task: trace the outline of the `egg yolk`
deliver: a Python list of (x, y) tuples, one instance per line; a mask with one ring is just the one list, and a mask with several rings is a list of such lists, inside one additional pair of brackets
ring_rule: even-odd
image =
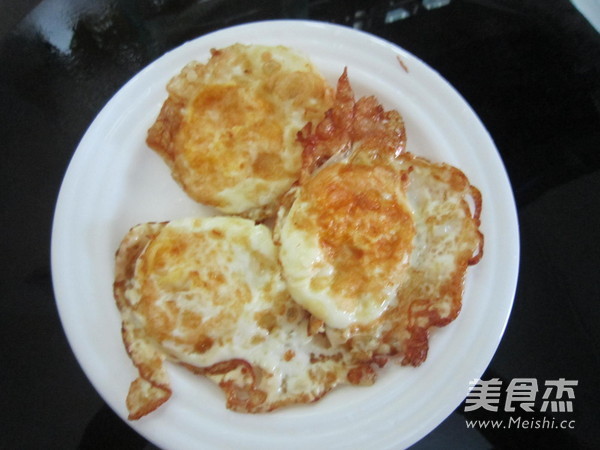
[(389, 304), (395, 302), (396, 290), (405, 278), (415, 232), (412, 215), (405, 199), (401, 175), (387, 167), (337, 163), (326, 167), (319, 172), (304, 186), (303, 191), (290, 213), (287, 237), (299, 232), (306, 236), (313, 236), (307, 246), (312, 248), (297, 250), (313, 256), (299, 258), (305, 266), (298, 268), (298, 263), (288, 261), (293, 257), (284, 242), (283, 266), (290, 275), (291, 292), (295, 299), (315, 315), (333, 327), (340, 327), (355, 323), (367, 323), (379, 317)]

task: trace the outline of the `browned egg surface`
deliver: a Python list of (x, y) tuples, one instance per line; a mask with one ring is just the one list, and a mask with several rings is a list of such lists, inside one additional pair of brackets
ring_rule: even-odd
[(132, 383), (127, 402), (131, 419), (138, 419), (167, 400), (171, 392), (163, 361), (167, 359), (216, 382), (226, 394), (228, 408), (243, 412), (265, 412), (291, 404), (315, 401), (340, 383), (366, 384), (372, 381), (368, 375), (362, 376), (363, 362), (352, 362), (352, 356), (342, 347), (332, 347), (324, 333), (314, 329), (311, 316), (291, 299), (281, 278), (276, 252), (269, 229), (250, 220), (236, 217), (214, 217), (198, 219), (183, 219), (161, 224), (142, 224), (133, 228), (125, 238), (117, 254), (117, 272), (115, 294), (123, 320), (124, 341), (140, 376)]
[(329, 338), (334, 345), (347, 345), (358, 358), (371, 360), (378, 355), (402, 355), (404, 364), (419, 365), (426, 358), (429, 328), (447, 324), (455, 318), (460, 310), (467, 267), (478, 262), (482, 255), (483, 236), (480, 231), (481, 195), (459, 169), (414, 156), (404, 150), (404, 132), (401, 118), (385, 110), (371, 97), (355, 100), (346, 73), (340, 77), (333, 107), (316, 126), (307, 126), (300, 137), (305, 146), (303, 172), (299, 186), (288, 193), (279, 212), (275, 232), (284, 279), (293, 298), (322, 322)]
[(395, 297), (396, 288), (404, 279), (415, 232), (411, 213), (406, 204), (400, 174), (385, 166), (373, 166), (337, 163), (323, 168), (304, 185), (281, 231), (281, 257), (290, 293), (313, 314), (332, 326), (341, 327), (356, 322), (367, 322), (377, 317)]
[(274, 213), (278, 198), (287, 191), (300, 174), (302, 146), (296, 141), (296, 134), (307, 122), (318, 120), (331, 103), (332, 90), (306, 57), (285, 47), (236, 44), (226, 48), (212, 51), (210, 59), (204, 64), (197, 62), (190, 63), (169, 82), (167, 89), (169, 94), (156, 121), (148, 132), (147, 144), (160, 154), (170, 167), (173, 177), (192, 198), (201, 203), (214, 206), (225, 213), (240, 214), (259, 219)]
[[(114, 293), (122, 319), (124, 344), (138, 372), (126, 400), (131, 419), (138, 419), (156, 409), (172, 395), (165, 363), (166, 359), (214, 381), (225, 394), (227, 408), (241, 412), (267, 412), (292, 404), (315, 402), (339, 384), (371, 385), (376, 381), (378, 370), (390, 360), (418, 367), (427, 357), (430, 329), (450, 324), (460, 312), (467, 268), (483, 256), (483, 236), (480, 230), (481, 195), (461, 170), (446, 164), (433, 162), (405, 151), (406, 135), (400, 112), (385, 110), (374, 97), (355, 98), (345, 70), (341, 76), (330, 108), (323, 114), (330, 92), (313, 68), (283, 47), (235, 46), (213, 52), (208, 64), (191, 63), (169, 85), (169, 96), (147, 140), (170, 166), (174, 177), (193, 198), (235, 215), (185, 219), (137, 225), (126, 234), (117, 252)], [(273, 230), (252, 220), (272, 215), (277, 210)]]

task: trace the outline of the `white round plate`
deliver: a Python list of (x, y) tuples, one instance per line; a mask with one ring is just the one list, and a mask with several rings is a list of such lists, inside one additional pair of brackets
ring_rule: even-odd
[(52, 237), (52, 271), (57, 304), (66, 335), (81, 366), (105, 401), (126, 421), (125, 398), (131, 381), (138, 376), (121, 342), (120, 319), (112, 295), (114, 253), (128, 229), (138, 223), (212, 214), (211, 210), (188, 199), (172, 179), (167, 166), (145, 144), (146, 132), (156, 117), (166, 96), (165, 85), (190, 60), (208, 60), (211, 48), (225, 47), (235, 43), (285, 45), (305, 53), (333, 85), (346, 67), (356, 95), (374, 94), (386, 108), (398, 109), (405, 119), (410, 152), (452, 164), (463, 170), (483, 195), (482, 229), (485, 235), (485, 253), (481, 262), (469, 270), (462, 311), (456, 321), (432, 333), (429, 356), (424, 364), (417, 368), (389, 364), (373, 387), (340, 387), (315, 404), (297, 406), (267, 414), (251, 415), (227, 411), (223, 394), (215, 385), (174, 365), (168, 365), (173, 391), (172, 399), (150, 415), (129, 425), (159, 447), (176, 449), (197, 448), (276, 449), (289, 448), (404, 448), (416, 442), (442, 422), (468, 394), (470, 381), (481, 376), (497, 348), (511, 310), (518, 272), (519, 246), (516, 211), (508, 178), (493, 142), (472, 109), (441, 76), (407, 51), (369, 34), (336, 25), (305, 21), (268, 21), (224, 29), (189, 42), (159, 58), (130, 80), (106, 105), (89, 128), (72, 158), (61, 188), (55, 213)]

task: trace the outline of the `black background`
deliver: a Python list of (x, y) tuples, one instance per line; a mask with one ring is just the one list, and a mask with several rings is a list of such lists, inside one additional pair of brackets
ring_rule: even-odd
[[(507, 385), (513, 378), (535, 378), (540, 382), (560, 378), (578, 380), (573, 412), (556, 417), (577, 421), (572, 430), (472, 430), (465, 427), (465, 419), (487, 418), (482, 410), (464, 414), (464, 404), (414, 448), (509, 448), (600, 448), (599, 330), (600, 206), (600, 36), (568, 1), (456, 0), (429, 11), (421, 1), (320, 1), (122, 0), (93, 2), (57, 1), (2, 1), (0, 25), (0, 180), (2, 280), (0, 286), (0, 381), (0, 448), (153, 448), (111, 412), (86, 379), (69, 348), (55, 307), (50, 270), (50, 237), (53, 213), (62, 178), (77, 144), (94, 117), (116, 91), (140, 69), (170, 49), (190, 39), (226, 26), (257, 20), (297, 17), (354, 25), (402, 46), (439, 71), (470, 103), (494, 139), (510, 177), (518, 209), (521, 240), (520, 274), (514, 306), (505, 336), (483, 379), (499, 378)], [(58, 50), (35, 27), (30, 12), (38, 3), (37, 15), (58, 4), (67, 5), (65, 18), (74, 30), (69, 53)], [(402, 6), (409, 17), (386, 25), (386, 12)], [(537, 410), (531, 417), (541, 418), (545, 415)], [(488, 418), (503, 418), (501, 413), (493, 413)]]

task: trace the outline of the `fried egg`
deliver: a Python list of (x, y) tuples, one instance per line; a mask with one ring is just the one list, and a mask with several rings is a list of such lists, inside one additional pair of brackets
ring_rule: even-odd
[[(328, 337), (335, 343), (350, 343), (354, 352), (362, 358), (371, 358), (376, 355), (401, 355), (403, 364), (417, 366), (426, 359), (428, 348), (428, 336), (430, 328), (445, 326), (456, 318), (461, 308), (464, 284), (467, 268), (477, 263), (483, 255), (483, 235), (480, 230), (481, 197), (479, 192), (459, 169), (443, 163), (434, 163), (426, 159), (417, 157), (407, 152), (398, 157), (391, 166), (404, 181), (403, 185), (413, 233), (403, 280), (397, 287), (394, 301), (375, 319), (368, 323), (355, 323), (344, 328), (328, 327)], [(391, 258), (403, 258), (407, 255), (397, 254)]]
[(269, 228), (238, 217), (213, 217), (198, 219), (182, 219), (162, 224), (143, 224), (133, 228), (124, 239), (117, 255), (117, 274), (115, 284), (115, 295), (122, 316), (125, 344), (140, 375), (131, 386), (127, 402), (131, 419), (140, 418), (168, 399), (171, 393), (164, 365), (165, 358), (213, 380), (224, 390), (229, 409), (246, 412), (265, 412), (288, 404), (311, 402), (321, 397), (339, 383), (348, 383), (348, 371), (361, 368), (350, 362), (343, 349), (332, 347), (325, 336), (311, 331), (311, 316), (291, 299), (281, 278), (276, 251)]
[[(209, 64), (189, 66), (170, 86), (171, 94), (148, 138), (173, 168), (174, 177), (186, 188), (193, 161), (223, 157), (223, 175), (205, 173), (208, 184), (193, 188), (217, 200), (198, 200), (218, 207), (223, 212), (244, 215), (180, 219), (169, 222), (140, 224), (129, 230), (116, 253), (114, 295), (121, 315), (123, 342), (139, 376), (130, 385), (126, 403), (132, 420), (139, 419), (165, 403), (172, 395), (166, 362), (178, 364), (215, 382), (225, 394), (228, 409), (253, 413), (272, 411), (287, 405), (316, 401), (339, 384), (369, 385), (375, 382), (377, 370), (393, 358), (405, 365), (419, 366), (427, 357), (429, 329), (449, 324), (460, 312), (466, 270), (483, 256), (483, 235), (480, 230), (481, 195), (460, 169), (407, 153), (404, 123), (398, 110), (385, 111), (374, 96), (355, 99), (346, 71), (340, 76), (332, 105), (317, 121), (297, 126), (298, 157), (294, 175), (270, 184), (267, 201), (255, 172), (245, 172), (246, 181), (231, 181), (228, 177), (263, 153), (262, 135), (253, 136), (242, 151), (224, 134), (211, 134), (233, 99), (251, 97), (260, 92), (268, 97), (276, 90), (277, 83), (259, 89), (257, 80), (243, 84), (246, 76), (271, 65), (287, 49), (238, 45), (214, 52)], [(239, 124), (228, 124), (238, 133), (245, 125), (263, 131), (254, 121), (256, 110), (243, 108)], [(286, 173), (278, 164), (295, 158), (284, 155), (264, 163), (272, 170)], [(277, 209), (274, 230), (247, 217), (265, 218)], [(215, 112), (205, 106), (208, 97), (214, 96)], [(206, 160), (197, 166), (208, 170)], [(214, 189), (221, 180), (223, 189)]]
[(276, 212), (278, 198), (296, 181), (300, 174), (302, 146), (297, 142), (296, 135), (308, 122), (318, 120), (331, 105), (332, 89), (305, 56), (282, 46), (246, 45), (236, 44), (229, 47), (211, 51), (211, 57), (206, 63), (190, 62), (167, 86), (168, 96), (156, 121), (148, 131), (147, 144), (163, 158), (170, 168), (172, 175), (190, 197), (201, 203), (216, 207), (221, 213), (242, 215), (258, 220)]
[[(277, 235), (284, 278), (293, 298), (324, 323), (329, 339), (336, 345), (349, 344), (360, 359), (403, 353), (405, 364), (419, 365), (426, 356), (429, 327), (445, 325), (455, 318), (460, 308), (466, 266), (476, 263), (482, 255), (483, 235), (479, 232), (481, 196), (459, 169), (445, 164), (437, 164), (398, 149), (396, 127), (381, 119), (385, 114), (364, 116), (364, 99), (354, 102), (348, 92), (349, 87), (345, 73), (337, 87), (347, 92), (337, 96), (349, 99), (341, 106), (349, 120), (323, 138), (308, 135), (303, 138), (308, 144), (308, 159), (319, 164), (308, 163), (301, 184), (278, 213)], [(369, 122), (374, 130), (373, 135), (368, 132)], [(357, 126), (366, 138), (355, 132)], [(340, 146), (340, 135), (346, 143)]]
[(395, 302), (398, 288), (404, 281), (413, 249), (415, 230), (413, 215), (404, 192), (400, 174), (385, 166), (372, 166), (336, 163), (322, 169), (304, 185), (281, 227), (280, 236), (280, 257), (289, 291), (296, 301), (331, 327), (343, 328), (353, 324), (366, 324), (379, 317), (383, 311)]
[[(471, 211), (468, 202), (480, 196), (459, 170), (444, 164), (435, 164), (406, 152), (396, 159), (393, 165), (363, 164), (353, 159), (328, 165), (320, 171), (304, 185), (280, 225), (280, 258), (288, 287), (295, 300), (332, 328), (343, 328), (354, 324), (365, 325), (376, 319), (387, 309), (396, 305), (400, 288), (410, 290), (417, 274), (427, 274), (432, 281), (426, 286), (429, 294), (442, 298), (441, 288), (445, 281), (477, 252), (481, 245), (477, 214)], [(439, 280), (439, 284), (431, 285), (433, 280)]]

